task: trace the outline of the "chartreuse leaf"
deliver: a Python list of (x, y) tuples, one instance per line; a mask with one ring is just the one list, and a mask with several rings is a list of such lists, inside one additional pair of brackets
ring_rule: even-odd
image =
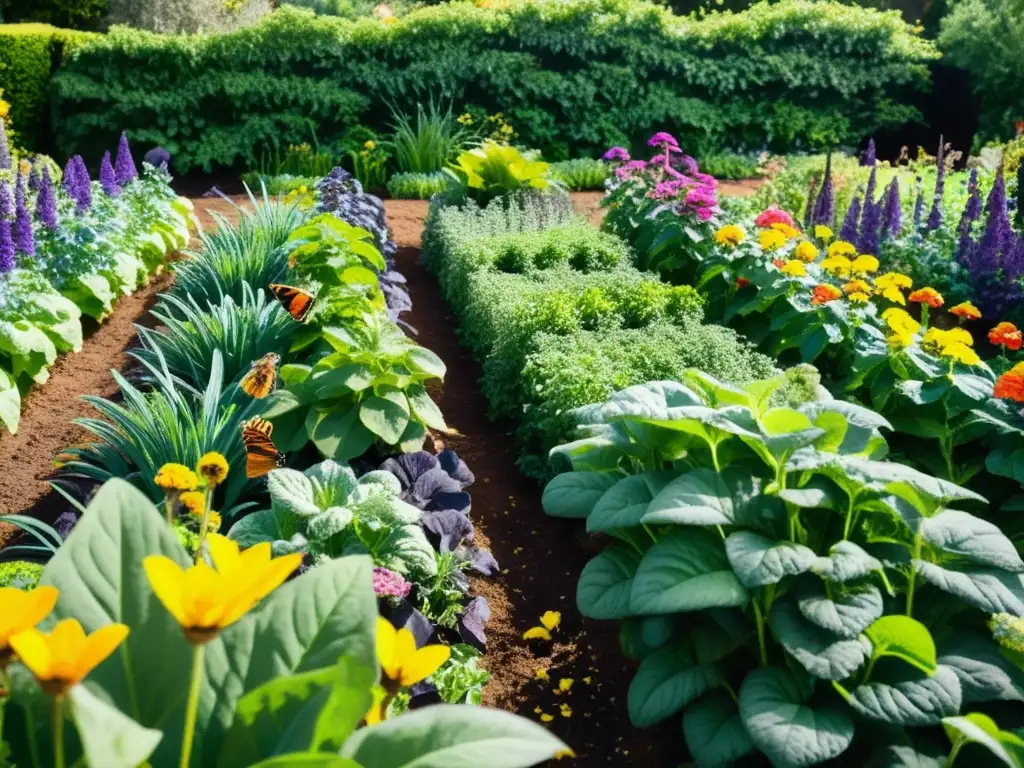
[(577, 606), (582, 615), (595, 619), (620, 619), (630, 615), (630, 603), (633, 581), (642, 557), (634, 550), (620, 545), (612, 545), (587, 563), (582, 572), (577, 585)]
[(751, 589), (761, 586), (778, 583), (788, 576), (796, 575), (807, 571), (816, 560), (814, 551), (803, 545), (787, 541), (776, 541), (749, 531), (739, 531), (729, 535), (725, 543), (729, 563), (745, 588)]
[(833, 586), (830, 597), (823, 584), (819, 582), (809, 584), (803, 588), (797, 601), (800, 612), (805, 618), (817, 626), (846, 639), (853, 639), (883, 614), (884, 604), (882, 596), (878, 588), (872, 584), (846, 590)]
[(69, 690), (70, 710), (81, 741), (85, 759), (88, 765), (109, 768), (134, 768), (147, 760), (163, 737), (161, 730), (144, 728), (116, 708), (99, 698), (83, 685), (76, 685)]
[(629, 608), (632, 614), (661, 614), (744, 605), (749, 596), (730, 566), (721, 539), (710, 532), (700, 529), (675, 530), (662, 539), (645, 554), (636, 571), (630, 595)]
[(699, 766), (713, 766), (728, 765), (754, 751), (755, 747), (741, 719), (737, 704), (724, 691), (719, 690), (708, 693), (687, 707), (683, 717), (683, 729), (687, 746)]
[(698, 664), (690, 650), (674, 646), (670, 646), (656, 651), (642, 661), (630, 685), (628, 695), (628, 710), (630, 719), (634, 726), (642, 728), (651, 726), (675, 714), (706, 691), (720, 683), (723, 679), (719, 668), (712, 664)]
[(872, 657), (873, 661), (886, 656), (899, 658), (928, 675), (933, 674), (937, 668), (936, 647), (929, 631), (924, 625), (912, 618), (900, 615), (882, 616), (874, 622), (863, 632), (873, 645)]
[(360, 729), (348, 739), (341, 751), (341, 756), (350, 758), (364, 768), (528, 768), (554, 758), (558, 754), (569, 754), (569, 747), (539, 724), (504, 711), (467, 706), (446, 705), (442, 704), (416, 710), (373, 726)]
[(844, 639), (816, 626), (805, 619), (792, 602), (785, 601), (775, 604), (769, 616), (769, 625), (777, 641), (813, 676), (825, 680), (840, 681), (852, 676), (870, 657), (871, 647), (865, 638)]
[(603, 495), (622, 478), (620, 474), (606, 472), (567, 472), (556, 476), (545, 487), (542, 497), (542, 503), (545, 513), (551, 516), (573, 518), (586, 518)]
[(845, 714), (829, 707), (812, 707), (806, 704), (810, 691), (803, 689), (788, 670), (771, 666), (758, 668), (748, 675), (739, 691), (739, 713), (750, 739), (775, 765), (797, 767), (817, 764), (836, 757), (848, 748), (854, 736), (854, 724)]
[(913, 746), (901, 744), (889, 744), (881, 747), (872, 754), (870, 765), (874, 768), (948, 768), (948, 762), (945, 754), (938, 756), (931, 754), (926, 754)]
[(964, 745), (970, 743), (978, 744), (985, 748), (998, 760), (1011, 768), (1021, 768), (1021, 760), (1024, 756), (1024, 739), (1011, 732), (1001, 730), (992, 718), (980, 713), (971, 713), (964, 716), (948, 717), (942, 720), (943, 727), (953, 746), (954, 753), (958, 753)]
[(672, 471), (649, 471), (641, 474), (623, 478), (602, 495), (587, 518), (587, 532), (607, 532), (615, 529), (639, 526), (652, 501), (657, 495), (678, 473)]
[(886, 679), (893, 682), (873, 681), (860, 685), (851, 692), (840, 691), (858, 714), (871, 719), (897, 726), (915, 726), (936, 725), (945, 717), (955, 715), (960, 709), (962, 694), (957, 676), (950, 668), (939, 665), (931, 676), (925, 676), (918, 670), (908, 667), (902, 667), (897, 675), (890, 675)]

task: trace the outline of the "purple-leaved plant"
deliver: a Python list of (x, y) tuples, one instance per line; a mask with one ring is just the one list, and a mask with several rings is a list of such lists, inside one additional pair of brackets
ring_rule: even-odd
[(941, 225), (943, 217), (942, 205), (944, 188), (945, 174), (945, 166), (943, 137), (940, 135), (939, 146), (937, 156), (937, 169), (936, 184), (931, 211), (930, 211), (927, 223), (927, 230), (932, 231), (936, 229)]
[(899, 238), (901, 230), (901, 206), (898, 180), (894, 178), (888, 188), (882, 214), (880, 235), (883, 240)]
[(99, 174), (99, 180), (104, 191), (109, 197), (116, 197), (120, 195), (121, 189), (116, 180), (116, 176), (109, 151), (106, 151), (102, 159)]
[(57, 230), (59, 226), (56, 207), (56, 195), (50, 177), (48, 168), (44, 167), (39, 187), (36, 205), (36, 216), (41, 223), (50, 230)]
[(874, 167), (877, 160), (875, 143), (873, 137), (870, 139), (862, 160), (862, 166), (867, 166)]
[(826, 157), (826, 163), (823, 183), (816, 200), (812, 224), (826, 226), (830, 228), (834, 227), (835, 211), (835, 190), (832, 178), (831, 167), (831, 150), (829, 150)]
[(122, 131), (117, 151), (115, 166), (115, 178), (118, 185), (123, 186), (138, 176), (136, 168), (131, 152), (126, 133)]
[(13, 160), (10, 149), (4, 120), (0, 118), (0, 170), (10, 170), (13, 166)]
[(858, 239), (858, 224), (861, 208), (861, 202), (857, 195), (851, 201), (839, 232), (839, 239), (852, 244), (856, 243)]
[(91, 179), (83, 158), (79, 155), (75, 155), (77, 181), (75, 198), (77, 202), (76, 211), (81, 215), (90, 209), (92, 204), (92, 198)]
[(31, 215), (26, 201), (25, 182), (24, 176), (19, 173), (15, 190), (15, 215), (14, 224), (12, 228), (15, 250), (27, 256), (32, 256), (35, 252), (34, 236)]

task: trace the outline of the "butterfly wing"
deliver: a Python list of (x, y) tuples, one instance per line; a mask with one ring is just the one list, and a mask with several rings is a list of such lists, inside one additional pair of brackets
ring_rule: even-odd
[(270, 422), (257, 417), (243, 424), (242, 431), (243, 442), (246, 452), (246, 477), (251, 478), (261, 477), (280, 466), (283, 460), (283, 455), (278, 451), (271, 438), (273, 426)]
[(252, 368), (243, 377), (240, 383), (241, 389), (250, 396), (256, 399), (262, 399), (268, 396), (272, 390), (276, 381), (276, 367), (280, 357), (274, 353), (269, 353), (253, 363)]
[(314, 306), (315, 296), (308, 291), (297, 287), (279, 284), (270, 284), (269, 288), (274, 296), (297, 322), (304, 322)]

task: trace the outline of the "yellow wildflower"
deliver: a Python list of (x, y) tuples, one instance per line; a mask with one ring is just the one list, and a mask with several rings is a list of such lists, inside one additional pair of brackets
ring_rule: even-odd
[(818, 239), (826, 243), (827, 243), (833, 238), (833, 232), (829, 227), (822, 225), (816, 225), (814, 228), (814, 236)]
[(908, 313), (904, 310), (897, 308), (891, 308), (884, 311), (881, 316), (883, 320), (892, 331), (906, 331), (912, 334), (916, 334), (920, 329), (920, 324)]
[(796, 259), (785, 262), (781, 268), (781, 272), (792, 277), (801, 277), (806, 276), (806, 269), (802, 261)]
[(827, 251), (828, 257), (837, 257), (839, 256), (849, 258), (856, 255), (856, 248), (850, 243), (842, 240), (838, 240), (829, 245)]
[(870, 296), (866, 293), (858, 291), (852, 293), (848, 295), (848, 298), (851, 303), (860, 304), (866, 304), (870, 300)]
[(784, 246), (787, 241), (786, 235), (774, 229), (767, 229), (759, 232), (759, 244), (762, 249), (766, 251), (773, 251)]
[(560, 707), (560, 713), (563, 718), (571, 718), (572, 714), (572, 710), (569, 704), (562, 704)]
[(220, 514), (215, 511), (210, 511), (207, 520), (208, 530), (212, 532), (216, 532), (220, 530), (222, 525), (222, 519)]
[(853, 279), (843, 285), (844, 292), (848, 294), (859, 292), (865, 293), (870, 292), (871, 288), (867, 282), (861, 279)]
[(810, 241), (802, 241), (797, 246), (795, 250), (795, 256), (801, 261), (809, 263), (814, 261), (818, 256), (818, 250)]
[(728, 247), (734, 247), (742, 243), (745, 238), (745, 233), (740, 227), (734, 224), (730, 224), (720, 228), (715, 232), (714, 239), (720, 245)]
[(406, 629), (396, 630), (388, 620), (378, 616), (377, 629), (377, 646), (378, 658), (384, 675), (388, 681), (402, 687), (409, 687), (427, 678), (439, 669), (450, 658), (450, 647), (438, 644), (427, 645), (417, 650), (415, 637)]
[(188, 491), (180, 495), (179, 501), (183, 508), (191, 515), (195, 517), (202, 517), (205, 510), (205, 493), (197, 491)]
[(0, 587), (0, 670), (10, 661), (12, 654), (9, 644), (12, 637), (34, 627), (50, 614), (59, 596), (58, 590), (51, 586), (40, 586), (28, 592), (14, 587)]
[(198, 479), (195, 473), (186, 466), (178, 463), (165, 463), (158, 471), (153, 481), (157, 486), (165, 491), (192, 491), (198, 486)]
[(981, 360), (977, 353), (970, 347), (961, 343), (952, 343), (943, 348), (942, 352), (942, 356), (951, 358), (963, 364), (972, 366), (980, 364)]
[(87, 636), (78, 620), (72, 618), (59, 621), (50, 633), (45, 634), (34, 627), (11, 637), (11, 646), (22, 663), (33, 673), (43, 690), (50, 695), (59, 695), (78, 683), (111, 654), (129, 634), (129, 627), (119, 623), (108, 624)]
[(849, 258), (840, 255), (834, 256), (831, 255), (822, 261), (821, 268), (827, 272), (839, 278), (845, 278), (849, 276), (851, 271), (851, 262)]
[(472, 115), (469, 113), (464, 113), (457, 118), (457, 122), (465, 126), (472, 125), (474, 121)]
[(549, 674), (547, 670), (542, 668), (538, 668), (535, 672), (535, 678), (539, 680), (546, 681), (550, 680)]
[(222, 454), (215, 452), (208, 452), (201, 457), (197, 465), (197, 473), (204, 478), (208, 485), (215, 487), (225, 480), (229, 471), (229, 466), (227, 461)]
[(868, 254), (863, 254), (856, 257), (852, 263), (852, 269), (855, 274), (862, 275), (872, 274), (878, 271), (880, 265), (877, 258)]
[(558, 694), (570, 691), (573, 685), (574, 681), (572, 678), (561, 678), (559, 681), (558, 688), (556, 692)]
[(540, 720), (545, 723), (553, 722), (554, 716), (549, 714), (540, 714)]
[(875, 284), (876, 288), (884, 288), (890, 286), (902, 289), (907, 289), (911, 288), (913, 283), (911, 278), (900, 273), (894, 272), (888, 272), (875, 279)]
[(770, 228), (775, 231), (782, 233), (787, 240), (794, 239), (800, 236), (800, 231), (794, 227), (784, 222), (778, 221), (771, 224)]
[(371, 140), (367, 140), (364, 144), (364, 149), (369, 150), (373, 150), (376, 146), (375, 141)]

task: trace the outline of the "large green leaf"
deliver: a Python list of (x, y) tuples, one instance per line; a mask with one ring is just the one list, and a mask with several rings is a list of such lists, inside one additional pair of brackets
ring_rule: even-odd
[(996, 569), (965, 566), (955, 570), (915, 559), (912, 563), (920, 577), (925, 581), (948, 593), (959, 597), (969, 604), (989, 613), (1010, 613), (1016, 616), (1024, 615), (1024, 580), (1021, 575)]
[(812, 623), (845, 639), (854, 639), (868, 626), (882, 615), (884, 608), (883, 599), (879, 589), (871, 584), (849, 589), (833, 588), (830, 597), (823, 583), (810, 583), (800, 591), (797, 604), (801, 614)]
[(847, 540), (841, 540), (831, 547), (828, 556), (818, 558), (810, 569), (814, 573), (831, 581), (842, 583), (865, 577), (871, 573), (884, 570), (880, 561), (863, 550), (859, 545)]
[(588, 562), (581, 573), (577, 586), (577, 607), (582, 615), (595, 619), (620, 619), (630, 615), (630, 599), (634, 576), (640, 563), (640, 556), (634, 549), (619, 545), (613, 545)]
[(620, 480), (602, 495), (587, 518), (587, 532), (607, 532), (615, 529), (639, 526), (652, 501), (657, 495), (679, 473), (672, 471), (649, 471), (641, 474), (627, 477)]
[(649, 524), (665, 524), (709, 526), (743, 524), (755, 525), (774, 519), (782, 503), (776, 498), (764, 496), (761, 491), (761, 480), (744, 467), (729, 467), (719, 473), (709, 468), (699, 468), (680, 476), (664, 487), (652, 501), (641, 522)]
[(382, 388), (380, 395), (372, 395), (362, 399), (359, 410), (359, 418), (363, 425), (390, 445), (397, 443), (401, 438), (409, 422), (410, 412), (408, 399), (402, 391)]
[(10, 433), (17, 433), (20, 421), (21, 396), (16, 381), (7, 371), (0, 367), (0, 422)]
[(1024, 563), (1012, 542), (996, 525), (965, 512), (954, 510), (946, 510), (930, 518), (923, 519), (918, 530), (925, 541), (946, 553), (969, 559), (979, 564), (1016, 572), (1024, 571)]
[(771, 584), (776, 584), (786, 577), (806, 572), (817, 559), (814, 551), (803, 545), (787, 541), (776, 541), (749, 531), (739, 531), (729, 535), (725, 543), (728, 561), (745, 588), (750, 589)]
[(986, 749), (1001, 762), (1011, 768), (1020, 768), (1021, 764), (1019, 757), (1015, 756), (1014, 751), (1018, 755), (1024, 755), (1024, 740), (1010, 732), (1001, 730), (992, 718), (980, 713), (972, 713), (959, 717), (948, 717), (942, 720), (943, 727), (954, 746), (970, 743), (978, 744)]
[(311, 438), (324, 457), (340, 461), (347, 461), (365, 452), (374, 441), (374, 434), (360, 420), (360, 409), (358, 405), (349, 406), (342, 404), (329, 409), (316, 408), (310, 409), (306, 419), (306, 427)]
[(936, 725), (944, 718), (957, 714), (960, 709), (962, 694), (957, 676), (952, 669), (939, 665), (932, 676), (926, 676), (911, 667), (903, 667), (897, 680), (891, 683), (874, 681), (859, 686), (850, 692), (847, 700), (856, 712), (865, 717), (898, 726), (913, 726)]
[(871, 646), (864, 638), (844, 639), (818, 627), (803, 618), (795, 604), (785, 601), (774, 604), (769, 619), (769, 625), (776, 639), (811, 675), (821, 679), (839, 681), (848, 678), (861, 668), (871, 655)]
[(558, 475), (547, 484), (542, 495), (542, 504), (546, 514), (557, 517), (584, 518), (589, 515), (600, 498), (613, 486), (622, 479), (620, 474), (605, 472), (567, 472)]
[(1024, 670), (1010, 662), (991, 638), (964, 631), (958, 631), (941, 647), (937, 662), (952, 669), (959, 679), (965, 704), (995, 701), (1024, 701)]
[(927, 627), (910, 617), (899, 615), (882, 616), (875, 621), (864, 631), (873, 646), (872, 655), (875, 659), (886, 656), (900, 659), (929, 675), (936, 671), (936, 646)]
[(728, 765), (753, 751), (755, 747), (741, 719), (737, 705), (723, 690), (709, 693), (687, 707), (683, 719), (683, 729), (687, 746), (699, 766), (715, 766)]
[(634, 726), (643, 728), (651, 726), (675, 714), (706, 691), (720, 683), (723, 679), (719, 668), (712, 664), (698, 664), (690, 650), (670, 645), (655, 652), (643, 660), (629, 687), (628, 698), (628, 710), (630, 719)]
[(507, 712), (470, 706), (437, 705), (416, 710), (374, 726), (360, 729), (344, 745), (340, 755), (353, 759), (364, 768), (527, 768), (554, 758), (558, 753), (568, 753), (568, 747), (540, 725)]
[(76, 685), (70, 689), (68, 696), (71, 711), (81, 742), (87, 765), (108, 768), (134, 768), (147, 760), (156, 748), (163, 735), (159, 730), (144, 728), (114, 707), (98, 698), (86, 686)]
[(629, 605), (630, 611), (635, 614), (661, 614), (700, 610), (711, 607), (741, 606), (747, 602), (748, 594), (730, 567), (722, 541), (718, 536), (702, 529), (675, 530), (662, 539), (645, 554), (633, 579)]
[(746, 730), (752, 741), (774, 764), (793, 768), (820, 763), (838, 756), (848, 748), (854, 736), (854, 725), (846, 715), (829, 707), (812, 708), (806, 704), (809, 692), (804, 690), (787, 670), (775, 667), (760, 667), (747, 676), (739, 692), (739, 711)]

